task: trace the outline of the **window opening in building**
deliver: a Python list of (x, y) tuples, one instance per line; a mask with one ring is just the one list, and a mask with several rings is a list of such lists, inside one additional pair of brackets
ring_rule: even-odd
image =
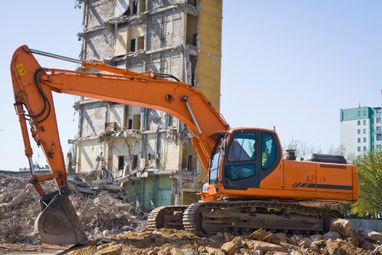
[(366, 120), (363, 120), (363, 125), (366, 125)]
[(133, 127), (133, 121), (134, 120), (130, 119), (128, 121), (128, 129), (132, 129)]
[(133, 155), (132, 170), (136, 169), (138, 165), (138, 155)]
[(381, 118), (379, 117), (377, 117), (376, 120), (377, 123), (381, 123)]
[(363, 129), (363, 134), (366, 134), (366, 129)]
[(187, 161), (187, 169), (188, 171), (192, 171), (193, 167), (192, 169), (192, 162), (193, 156), (191, 155), (189, 155)]
[(124, 106), (123, 113), (123, 129), (127, 129), (128, 127), (128, 120), (129, 122), (128, 115), (128, 106)]
[(190, 55), (189, 57), (190, 61), (191, 69), (191, 85), (193, 86), (197, 85), (195, 83), (195, 74), (197, 59), (197, 57), (195, 56)]
[[(130, 11), (130, 6), (127, 6), (126, 11), (122, 14), (125, 16), (130, 16), (131, 12)], [(129, 1), (127, 1), (127, 4), (129, 4)]]
[(143, 36), (139, 37), (137, 39), (137, 50), (144, 50), (144, 45), (145, 37)]
[(363, 151), (366, 151), (366, 146), (364, 146), (363, 149)]
[(381, 141), (382, 139), (382, 134), (377, 134), (376, 136), (376, 140), (379, 141)]
[(139, 114), (135, 114), (133, 117), (133, 129), (140, 130), (141, 128), (141, 115)]
[(133, 15), (137, 14), (138, 6), (138, 2), (137, 4), (138, 0), (133, 0), (132, 9), (132, 13)]
[(362, 151), (361, 150), (361, 147), (359, 145), (357, 148), (358, 152)]
[(361, 125), (361, 121), (359, 119), (357, 122), (358, 127), (359, 126)]
[(167, 114), (166, 117), (166, 126), (168, 127), (172, 127), (174, 125), (173, 120), (173, 116), (169, 114)]
[(193, 6), (197, 7), (197, 0), (187, 0), (187, 4), (193, 5)]
[(358, 112), (358, 116), (361, 116), (361, 112), (359, 110)]
[(135, 52), (136, 50), (136, 39), (131, 39), (130, 42), (130, 52)]
[(146, 11), (146, 1), (144, 0), (140, 0), (139, 5), (139, 12), (142, 13)]
[(361, 142), (361, 138), (357, 138), (357, 142), (360, 143)]
[(361, 130), (359, 128), (357, 131), (357, 134), (361, 134)]
[(124, 155), (120, 155), (119, 157), (118, 155), (118, 170), (123, 170), (125, 165)]
[(366, 110), (363, 111), (363, 116), (366, 116)]
[(186, 39), (186, 44), (197, 46), (197, 17), (191, 14), (187, 14), (187, 20)]
[(363, 142), (366, 142), (367, 140), (365, 136), (363, 139)]

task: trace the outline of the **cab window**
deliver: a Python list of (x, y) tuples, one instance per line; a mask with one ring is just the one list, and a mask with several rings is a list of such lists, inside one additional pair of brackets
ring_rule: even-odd
[(221, 154), (221, 150), (220, 146), (217, 146), (216, 150), (213, 156), (212, 157), (210, 164), (210, 172), (209, 170), (210, 178), (210, 184), (216, 184), (218, 181), (218, 176), (220, 164)]
[(243, 161), (256, 160), (256, 144), (255, 133), (248, 132), (244, 133), (245, 132), (241, 133), (238, 133), (234, 134), (233, 139), (232, 137), (230, 148), (229, 147), (228, 160), (231, 161)]
[(261, 136), (261, 149), (262, 147), (261, 159), (262, 169), (266, 170), (268, 168), (276, 161), (276, 145), (274, 137), (269, 133), (262, 133)]

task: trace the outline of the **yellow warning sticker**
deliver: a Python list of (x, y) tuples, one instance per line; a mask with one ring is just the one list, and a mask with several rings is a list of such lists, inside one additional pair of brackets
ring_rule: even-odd
[(24, 64), (16, 64), (16, 68), (20, 76), (26, 75), (25, 74), (25, 69), (23, 65)]

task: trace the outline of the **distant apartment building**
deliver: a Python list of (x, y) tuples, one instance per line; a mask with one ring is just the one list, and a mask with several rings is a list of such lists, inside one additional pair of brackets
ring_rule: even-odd
[(353, 159), (368, 151), (381, 150), (382, 146), (381, 116), (381, 107), (357, 107), (359, 108), (340, 109), (341, 135), (341, 145), (345, 152), (345, 156), (349, 159)]

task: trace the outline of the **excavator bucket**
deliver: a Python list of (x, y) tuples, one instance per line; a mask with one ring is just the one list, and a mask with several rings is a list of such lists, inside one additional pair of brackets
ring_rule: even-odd
[(56, 194), (50, 201), (44, 209), (39, 214), (35, 221), (35, 232), (39, 240), (46, 243), (59, 245), (83, 243), (87, 240), (86, 235), (83, 233), (79, 219), (71, 202), (67, 196), (59, 194)]

